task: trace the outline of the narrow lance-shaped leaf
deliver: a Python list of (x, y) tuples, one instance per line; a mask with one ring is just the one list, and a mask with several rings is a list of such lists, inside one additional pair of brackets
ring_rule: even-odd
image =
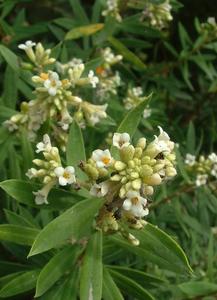
[[(148, 104), (151, 98), (152, 94), (151, 94), (142, 102), (133, 109), (130, 111), (128, 113), (122, 121), (116, 131), (116, 132), (121, 133), (126, 132), (132, 137), (134, 134), (139, 124), (141, 117), (142, 114), (145, 108)], [(114, 155), (116, 151), (116, 148), (113, 146), (112, 145), (111, 150), (112, 154)]]
[(77, 194), (63, 190), (57, 189), (52, 189), (48, 196), (48, 200), (49, 204), (39, 205), (35, 205), (35, 197), (33, 193), (41, 188), (41, 185), (31, 183), (26, 181), (18, 180), (10, 179), (12, 180), (7, 180), (0, 183), (0, 187), (9, 195), (15, 199), (20, 203), (26, 204), (26, 205), (40, 209), (42, 208), (54, 210), (60, 210), (65, 209), (70, 207), (78, 201), (83, 198)]
[(0, 296), (1, 298), (5, 298), (24, 293), (31, 290), (35, 287), (38, 274), (39, 274), (39, 270), (31, 270), (33, 271), (29, 271), (17, 276), (4, 286), (2, 288), (0, 291)]
[(78, 248), (75, 244), (74, 246), (70, 245), (59, 252), (54, 256), (51, 259), (44, 267), (40, 273), (37, 281), (36, 290), (36, 297), (38, 297), (42, 295), (52, 286), (53, 286), (56, 281), (60, 279), (60, 277), (64, 275), (64, 273), (68, 271), (71, 272), (76, 259), (76, 253), (78, 249)]
[(85, 26), (78, 27), (74, 28), (67, 33), (65, 37), (65, 40), (71, 40), (78, 39), (78, 38), (92, 35), (97, 32), (103, 29), (104, 25), (105, 24), (99, 23), (97, 24), (93, 24)]
[(82, 172), (78, 166), (81, 160), (82, 161), (86, 161), (86, 156), (85, 151), (83, 138), (81, 130), (79, 126), (75, 121), (71, 125), (69, 135), (66, 152), (67, 161), (67, 165), (71, 165), (75, 167), (76, 173), (76, 174), (80, 179), (85, 178), (85, 174)]
[(66, 211), (61, 215), (48, 224), (39, 234), (36, 239), (31, 249), (29, 256), (35, 255), (46, 251), (50, 249), (60, 245), (61, 243), (65, 242), (69, 239), (77, 240), (86, 235), (90, 232), (93, 219), (95, 215), (103, 203), (102, 199), (88, 199), (82, 201), (75, 205), (71, 208)]
[(104, 267), (103, 270), (103, 299), (107, 300), (111, 300), (115, 299), (116, 300), (124, 300), (124, 299), (119, 289), (113, 279), (106, 267)]
[(83, 300), (92, 299), (97, 300), (101, 300), (102, 296), (102, 232), (98, 230), (91, 238), (88, 243), (84, 258), (83, 264), (81, 269), (80, 286), (80, 299)]
[(113, 237), (112, 240), (119, 245), (129, 251), (135, 254), (140, 256), (144, 259), (155, 263), (161, 267), (165, 269), (170, 270), (176, 273), (187, 274), (191, 273), (192, 271), (186, 256), (180, 246), (168, 235), (164, 232), (158, 228), (148, 223), (143, 230), (132, 230), (132, 233), (140, 242), (139, 246), (133, 246), (120, 237)]
[(34, 228), (16, 225), (8, 224), (1, 224), (0, 227), (0, 240), (5, 241), (11, 242), (22, 245), (29, 245), (31, 246), (34, 241), (35, 238), (39, 232), (39, 230)]
[(134, 297), (139, 300), (154, 300), (155, 298), (145, 289), (140, 285), (133, 280), (115, 271), (111, 270), (110, 269), (110, 273), (119, 287), (127, 296), (130, 295)]
[(19, 71), (18, 60), (16, 55), (10, 50), (6, 47), (2, 45), (0, 45), (0, 53), (3, 57), (5, 60), (15, 72), (18, 72)]

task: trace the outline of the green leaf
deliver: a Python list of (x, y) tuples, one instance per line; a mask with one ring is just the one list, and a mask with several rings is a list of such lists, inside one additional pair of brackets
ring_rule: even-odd
[(9, 210), (5, 209), (4, 208), (4, 212), (6, 216), (8, 223), (15, 225), (17, 225), (31, 227), (35, 228), (36, 227), (31, 224), (33, 223), (30, 223), (27, 219), (22, 216), (15, 213)]
[(81, 268), (80, 287), (80, 299), (83, 300), (92, 299), (97, 300), (101, 300), (102, 296), (102, 231), (97, 231), (99, 232), (94, 233), (88, 243), (84, 258), (83, 264)]
[(68, 140), (66, 151), (67, 165), (71, 165), (75, 167), (76, 173), (79, 179), (80, 178), (86, 178), (85, 174), (82, 172), (78, 165), (82, 161), (86, 161), (86, 156), (85, 151), (83, 138), (81, 130), (79, 126), (75, 121), (71, 125)]
[(67, 239), (78, 240), (89, 232), (95, 215), (103, 203), (102, 199), (88, 199), (82, 201), (75, 205), (71, 208), (66, 211), (61, 215), (48, 224), (39, 234), (36, 239), (31, 249), (29, 256), (35, 255), (39, 253), (44, 252), (50, 249), (60, 245), (62, 243), (67, 241)]
[(64, 39), (67, 40), (71, 40), (78, 39), (78, 38), (92, 35), (99, 31), (103, 29), (104, 25), (103, 23), (96, 23), (98, 24), (94, 24), (78, 27), (74, 28), (71, 30), (66, 34)]
[(29, 271), (22, 274), (13, 279), (3, 287), (0, 291), (0, 297), (5, 298), (20, 294), (33, 289), (35, 287), (38, 274), (39, 274), (39, 270), (31, 270), (33, 271)]
[(115, 49), (119, 51), (120, 54), (127, 60), (140, 70), (144, 70), (146, 69), (146, 65), (141, 61), (141, 59), (132, 52), (123, 44), (117, 39), (113, 37), (109, 37), (108, 39), (109, 41)]
[(19, 71), (18, 60), (16, 55), (10, 50), (6, 47), (2, 45), (0, 45), (0, 52), (3, 57), (10, 67), (16, 72), (18, 72)]
[(36, 293), (35, 297), (38, 297), (44, 294), (50, 287), (54, 285), (54, 283), (62, 277), (67, 271), (71, 271), (75, 262), (76, 258), (77, 247), (75, 246), (70, 245), (62, 250), (54, 256), (51, 259), (44, 267), (41, 271), (38, 278), (36, 288)]
[(188, 274), (192, 271), (186, 256), (180, 246), (168, 235), (164, 232), (158, 228), (148, 223), (143, 230), (132, 230), (132, 233), (140, 242), (139, 246), (133, 246), (120, 237), (113, 237), (112, 240), (119, 245), (139, 256), (143, 257), (143, 258), (156, 264), (165, 269), (170, 270), (176, 273)]
[[(142, 114), (145, 108), (148, 104), (152, 95), (151, 93), (143, 102), (142, 102), (133, 109), (127, 113), (127, 114), (120, 124), (116, 131), (116, 132), (121, 133), (127, 132), (131, 137), (133, 136), (139, 124), (141, 117)], [(114, 155), (116, 151), (116, 149), (113, 145), (111, 148), (111, 149), (112, 154)]]
[(181, 299), (186, 299), (186, 295), (187, 297), (187, 299), (203, 296), (209, 295), (217, 292), (217, 284), (212, 283), (208, 282), (199, 281), (197, 282), (188, 282), (178, 285), (178, 287), (185, 295), (185, 297)]
[(195, 131), (194, 125), (191, 121), (188, 128), (187, 137), (187, 149), (188, 153), (193, 154), (195, 153), (196, 140)]
[(18, 180), (10, 179), (12, 180), (7, 180), (0, 183), (0, 187), (9, 195), (20, 203), (22, 203), (33, 207), (37, 207), (38, 209), (45, 208), (45, 209), (60, 210), (68, 208), (83, 198), (77, 194), (63, 190), (57, 189), (52, 189), (48, 196), (48, 200), (49, 204), (41, 205), (35, 205), (35, 197), (33, 193), (41, 188), (41, 185), (31, 183), (26, 181)]
[(111, 270), (110, 269), (110, 273), (119, 287), (127, 296), (130, 295), (134, 297), (139, 300), (154, 300), (155, 298), (145, 289), (140, 285), (133, 280), (115, 271)]
[[(8, 65), (5, 72), (4, 77), (4, 86), (3, 101), (6, 106), (7, 107), (3, 108), (4, 110), (8, 107), (15, 109), (16, 105), (18, 90), (17, 92), (18, 80), (18, 75), (10, 65)], [(11, 117), (13, 111), (13, 114), (17, 113), (16, 111), (12, 110), (11, 111), (11, 115), (7, 116), (10, 117)], [(13, 85), (13, 89), (12, 87)]]
[(119, 289), (113, 279), (106, 267), (104, 267), (103, 270), (103, 299), (106, 300), (124, 300), (124, 299)]
[(0, 227), (0, 240), (14, 243), (22, 245), (32, 245), (36, 237), (39, 232), (39, 230), (34, 228), (16, 225), (8, 224), (1, 224)]
[(142, 271), (136, 270), (131, 268), (118, 266), (108, 266), (108, 268), (117, 272), (118, 272), (123, 275), (127, 274), (127, 278), (128, 277), (135, 281), (143, 287), (146, 288), (152, 288), (157, 287), (161, 284), (165, 283), (165, 281), (164, 280), (160, 278), (149, 274)]
[(89, 20), (85, 11), (79, 0), (69, 0), (69, 2), (72, 8), (75, 15), (75, 18), (79, 20), (82, 24), (88, 24), (89, 22)]
[(28, 169), (32, 167), (32, 161), (34, 157), (32, 146), (28, 138), (26, 137), (28, 136), (26, 130), (22, 130), (21, 137), (21, 145), (22, 149), (23, 161), (24, 172), (27, 172)]

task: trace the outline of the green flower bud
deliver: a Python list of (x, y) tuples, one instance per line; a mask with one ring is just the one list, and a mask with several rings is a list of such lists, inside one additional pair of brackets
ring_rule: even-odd
[(96, 180), (98, 178), (99, 174), (98, 170), (96, 168), (89, 164), (85, 164), (84, 166), (84, 170), (91, 179)]
[(139, 158), (141, 158), (143, 151), (143, 149), (139, 147), (136, 147), (135, 150), (134, 157)]
[(133, 189), (138, 190), (140, 189), (142, 184), (141, 179), (134, 179), (136, 180), (132, 181), (132, 185)]
[(113, 181), (120, 181), (121, 180), (121, 176), (117, 174), (111, 177), (112, 182)]
[(157, 172), (163, 169), (165, 165), (165, 163), (160, 163), (156, 164), (153, 168), (154, 172)]
[(168, 167), (167, 169), (166, 167), (166, 176), (170, 177), (174, 177), (177, 173), (176, 169), (172, 167)]
[(126, 164), (120, 161), (116, 161), (114, 165), (114, 168), (118, 171), (124, 170), (126, 166)]
[(161, 184), (162, 180), (159, 174), (156, 173), (148, 177), (145, 177), (143, 180), (144, 183), (148, 185), (152, 185), (152, 186)]
[(144, 156), (141, 160), (142, 164), (149, 164), (151, 159), (150, 158), (149, 156)]
[(124, 147), (121, 149), (120, 150), (120, 156), (122, 161), (127, 162), (133, 159), (135, 151), (135, 149), (132, 145), (128, 145), (130, 146)]
[(146, 146), (146, 139), (144, 138), (140, 138), (137, 143), (136, 147), (139, 147), (143, 149), (141, 150), (144, 150)]
[(130, 177), (130, 179), (133, 179), (131, 180), (139, 178), (139, 174), (136, 172), (131, 172)]
[(143, 177), (150, 176), (154, 173), (153, 172), (152, 166), (151, 168), (149, 165), (142, 165), (140, 172), (140, 176)]

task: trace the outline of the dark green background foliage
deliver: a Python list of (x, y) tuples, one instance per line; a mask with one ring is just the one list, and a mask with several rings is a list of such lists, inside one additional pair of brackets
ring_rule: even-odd
[[(216, 261), (217, 195), (206, 186), (195, 189), (183, 166), (183, 158), (186, 153), (197, 154), (201, 153), (208, 154), (216, 150), (217, 140), (217, 37), (206, 44), (200, 44), (198, 26), (210, 16), (217, 17), (216, 1), (192, 0), (174, 1), (173, 20), (166, 31), (160, 31), (138, 21), (134, 16), (135, 12), (124, 12), (123, 22), (119, 24), (108, 19), (103, 30), (91, 36), (65, 40), (65, 36), (71, 29), (81, 26), (104, 22), (101, 16), (103, 1), (83, 1), (80, 5), (78, 0), (32, 1), (5, 0), (0, 2), (0, 84), (1, 88), (0, 107), (0, 122), (5, 121), (18, 110), (21, 101), (32, 99), (32, 85), (29, 74), (19, 67), (23, 53), (16, 47), (22, 42), (29, 39), (41, 43), (47, 48), (51, 48), (54, 56), (64, 64), (75, 56), (92, 63), (100, 49), (107, 46), (124, 56), (124, 60), (116, 68), (120, 72), (124, 85), (120, 88), (118, 96), (111, 98), (108, 103), (108, 111), (111, 118), (93, 128), (87, 128), (83, 133), (87, 158), (92, 150), (102, 145), (102, 141), (109, 132), (113, 132), (126, 113), (121, 102), (128, 84), (141, 85), (146, 95), (153, 94), (150, 106), (153, 111), (151, 118), (141, 121), (135, 137), (145, 136), (149, 138), (156, 134), (156, 126), (161, 125), (179, 145), (178, 158), (178, 175), (175, 180), (159, 188), (153, 197), (148, 222), (154, 224), (171, 236), (173, 240), (150, 224), (144, 233), (134, 233), (140, 236), (141, 243), (139, 247), (133, 247), (124, 240), (113, 237), (103, 237), (103, 250), (98, 246), (102, 238), (100, 232), (94, 233), (88, 243), (82, 271), (76, 261), (83, 261), (84, 249), (81, 245), (70, 248), (53, 249), (61, 240), (55, 241), (54, 246), (50, 241), (41, 248), (41, 236), (52, 233), (54, 217), (57, 222), (72, 214), (71, 225), (78, 235), (87, 229), (76, 224), (79, 218), (91, 221), (101, 204), (95, 201), (95, 207), (89, 206), (90, 213), (86, 215), (89, 201), (71, 191), (52, 191), (50, 197), (50, 206), (38, 209), (33, 201), (32, 194), (34, 187), (31, 183), (15, 181), (1, 183), (0, 199), (1, 213), (0, 237), (2, 241), (0, 259), (0, 298), (19, 299), (32, 299), (37, 284), (36, 296), (43, 300), (55, 299), (60, 300), (76, 299), (79, 295), (78, 274), (80, 274), (80, 299), (87, 299), (87, 284), (91, 274), (96, 273), (93, 282), (96, 300), (101, 291), (98, 282), (102, 283), (103, 299), (153, 299), (166, 300), (197, 299), (212, 300), (217, 299), (217, 265)], [(26, 180), (24, 173), (31, 165), (33, 147), (27, 140), (24, 133), (22, 140), (10, 133), (2, 126), (0, 130), (0, 181), (9, 179)], [(32, 243), (38, 236), (31, 251), (39, 254), (26, 259)], [(193, 272), (192, 274), (185, 256), (174, 240), (180, 244), (189, 260)], [(37, 234), (44, 226), (47, 231)], [(100, 261), (103, 256), (103, 267)], [(88, 253), (95, 253), (94, 257)]]

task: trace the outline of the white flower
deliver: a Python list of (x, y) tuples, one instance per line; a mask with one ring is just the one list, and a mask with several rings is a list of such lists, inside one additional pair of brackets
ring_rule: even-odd
[(101, 197), (105, 196), (108, 192), (109, 189), (108, 184), (107, 182), (101, 182), (103, 183), (96, 184), (96, 183), (92, 186), (90, 190), (90, 194), (97, 197)]
[(211, 175), (217, 178), (217, 164), (214, 164), (211, 171)]
[(98, 168), (102, 168), (110, 166), (112, 162), (113, 158), (112, 158), (109, 150), (107, 149), (103, 151), (103, 150), (98, 149), (94, 151), (93, 151), (92, 155), (92, 159), (95, 161)]
[(43, 137), (43, 142), (39, 142), (36, 146), (37, 148), (36, 153), (39, 153), (45, 151), (49, 152), (50, 151), (52, 147), (51, 143), (50, 138), (46, 133)]
[(91, 69), (88, 74), (88, 77), (89, 81), (93, 88), (96, 88), (96, 86), (99, 82), (99, 78), (96, 76), (95, 75), (93, 71)]
[(38, 173), (37, 169), (33, 168), (30, 168), (26, 173), (25, 175), (30, 179), (32, 179), (32, 178), (37, 176), (37, 171)]
[(215, 153), (211, 153), (208, 157), (211, 162), (216, 163), (217, 163), (217, 155)]
[(195, 156), (188, 153), (187, 155), (186, 153), (185, 164), (186, 164), (190, 166), (192, 166), (196, 163), (195, 162), (196, 157)]
[(38, 192), (34, 192), (32, 193), (36, 196), (35, 198), (35, 202), (37, 205), (48, 204), (48, 202), (47, 198), (50, 191), (55, 184), (55, 182), (53, 181), (51, 181), (45, 185), (42, 189), (37, 191)]
[(160, 126), (158, 126), (160, 133), (158, 137), (156, 136), (155, 135), (154, 145), (158, 148), (160, 152), (166, 152), (170, 153), (174, 148), (174, 142), (171, 142), (170, 139), (169, 135), (164, 131), (163, 130)]
[(143, 114), (143, 118), (146, 119), (151, 116), (152, 110), (153, 109), (147, 108), (145, 110), (144, 108)]
[(96, 124), (102, 119), (107, 117), (106, 108), (107, 108), (107, 104), (101, 105), (96, 105), (89, 103), (85, 101), (84, 101), (82, 105), (82, 106), (84, 113), (85, 117), (89, 122), (90, 124), (94, 126)]
[(206, 174), (202, 174), (204, 175), (197, 175), (196, 182), (196, 186), (198, 186), (205, 185), (207, 182), (208, 175)]
[(147, 202), (147, 200), (141, 196), (138, 192), (134, 191), (128, 191), (128, 193), (126, 195), (127, 199), (123, 202), (123, 206), (124, 210), (129, 211), (136, 217), (143, 217), (149, 214), (149, 210), (146, 208), (143, 207), (146, 206)]
[(5, 122), (4, 120), (3, 126), (5, 126), (8, 130), (9, 132), (13, 132), (19, 129), (18, 128), (18, 127), (16, 123), (11, 120), (6, 120)]
[(58, 89), (62, 84), (60, 80), (59, 79), (59, 75), (55, 72), (50, 72), (49, 74), (49, 78), (44, 81), (44, 86), (47, 90), (49, 94), (49, 95), (54, 96), (56, 95)]
[(128, 133), (114, 133), (113, 138), (113, 146), (115, 146), (120, 149), (122, 148), (130, 145), (130, 137)]
[(58, 178), (59, 184), (62, 186), (66, 186), (67, 184), (71, 184), (75, 182), (76, 180), (75, 175), (75, 171), (74, 167), (70, 166), (69, 166), (65, 168), (61, 167), (58, 167), (54, 169), (54, 172)]
[(24, 43), (26, 44), (22, 44), (18, 45), (18, 48), (27, 51), (25, 50), (31, 49), (33, 49), (31, 48), (37, 44), (35, 43), (30, 40), (29, 40)]
[(208, 17), (207, 22), (208, 23), (211, 25), (216, 26), (217, 25), (216, 22), (215, 17)]
[(143, 93), (143, 91), (141, 87), (136, 87), (132, 88), (132, 94), (137, 97), (141, 96)]

